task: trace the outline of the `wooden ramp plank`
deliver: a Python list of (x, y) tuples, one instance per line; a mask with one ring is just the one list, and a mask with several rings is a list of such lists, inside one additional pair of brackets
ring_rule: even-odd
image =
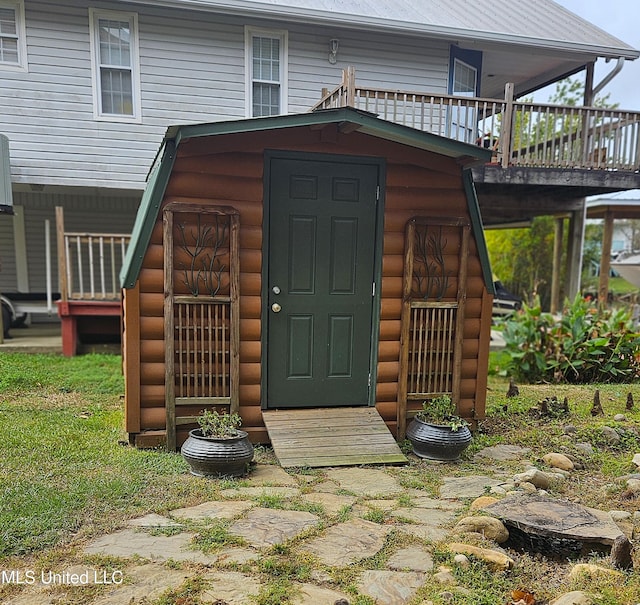
[(408, 463), (384, 421), (374, 407), (329, 407), (327, 408), (263, 410), (263, 417), (276, 457), (283, 468), (302, 467), (349, 466), (367, 464), (391, 464)]

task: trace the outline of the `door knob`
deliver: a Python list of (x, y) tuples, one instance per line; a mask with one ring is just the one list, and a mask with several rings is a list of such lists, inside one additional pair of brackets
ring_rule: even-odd
[(273, 312), (275, 313), (279, 313), (280, 312), (282, 307), (277, 303), (273, 303), (271, 307)]

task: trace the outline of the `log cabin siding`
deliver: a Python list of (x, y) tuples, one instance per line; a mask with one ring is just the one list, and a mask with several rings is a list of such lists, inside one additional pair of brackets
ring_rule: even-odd
[[(264, 151), (277, 149), (386, 158), (386, 188), (384, 195), (384, 221), (379, 341), (377, 347), (376, 407), (392, 431), (396, 430), (405, 232), (407, 221), (415, 216), (470, 218), (459, 166), (452, 159), (380, 140), (358, 133), (344, 134), (297, 127), (276, 133), (258, 132), (192, 139), (179, 147), (175, 167), (168, 184), (163, 204), (172, 201), (232, 206), (240, 213), (240, 375), (239, 398), (243, 427), (249, 431), (254, 441), (266, 439), (261, 415), (262, 245)], [(163, 283), (162, 220), (159, 212), (139, 276), (139, 282), (140, 430), (164, 429), (164, 362), (162, 294)], [(485, 394), (477, 389), (478, 354), (486, 287), (473, 235), (470, 241), (461, 373), (460, 408), (470, 418), (482, 416)], [(458, 242), (449, 241), (445, 252), (457, 264)], [(128, 304), (130, 293), (126, 293), (125, 308)]]

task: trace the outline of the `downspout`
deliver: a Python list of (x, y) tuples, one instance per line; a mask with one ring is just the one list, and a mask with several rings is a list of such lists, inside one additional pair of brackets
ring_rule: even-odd
[(618, 57), (616, 65), (609, 74), (607, 74), (599, 84), (595, 86), (592, 93), (594, 98), (622, 69), (624, 65), (625, 61), (625, 57)]

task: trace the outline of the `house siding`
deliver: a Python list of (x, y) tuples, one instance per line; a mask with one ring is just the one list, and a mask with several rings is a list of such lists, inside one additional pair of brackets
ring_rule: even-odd
[[(400, 350), (401, 310), (405, 231), (406, 221), (417, 215), (433, 217), (470, 217), (459, 167), (454, 160), (354, 133), (347, 135), (303, 128), (295, 128), (285, 131), (254, 133), (191, 140), (181, 145), (163, 201), (181, 201), (234, 207), (240, 213), (240, 375), (239, 398), (243, 427), (249, 431), (254, 442), (267, 442), (268, 437), (262, 421), (261, 400), (261, 318), (264, 149), (274, 149), (381, 157), (386, 159), (386, 180), (382, 270), (380, 329), (377, 364), (376, 407), (390, 428), (396, 429)], [(126, 323), (124, 334), (125, 367), (139, 368), (139, 389), (132, 385), (126, 400), (127, 431), (163, 430), (165, 425), (162, 211), (155, 224), (136, 287), (125, 291), (124, 313), (134, 318), (131, 324)], [(482, 417), (484, 410), (484, 389), (478, 389), (477, 372), (483, 372), (480, 340), (483, 328), (483, 315), (490, 314), (490, 306), (485, 305), (486, 289), (476, 244), (472, 237), (469, 254), (462, 360), (460, 411), (468, 418)], [(178, 443), (186, 437), (186, 432), (179, 436)]]
[[(306, 112), (320, 97), (321, 89), (339, 84), (342, 67), (355, 65), (360, 85), (445, 92), (449, 44), (334, 27), (318, 27), (225, 16), (207, 12), (181, 11), (146, 6), (117, 4), (117, 11), (138, 13), (142, 123), (94, 120), (88, 7), (114, 9), (113, 3), (103, 2), (68, 5), (53, 2), (25, 0), (28, 52), (28, 72), (4, 71), (0, 103), (0, 130), (10, 138), (12, 181), (20, 183), (142, 190), (149, 169), (168, 125), (219, 121), (245, 117), (244, 25), (289, 31), (288, 109), (290, 113)], [(341, 39), (337, 65), (330, 65), (327, 59), (329, 38)]]

